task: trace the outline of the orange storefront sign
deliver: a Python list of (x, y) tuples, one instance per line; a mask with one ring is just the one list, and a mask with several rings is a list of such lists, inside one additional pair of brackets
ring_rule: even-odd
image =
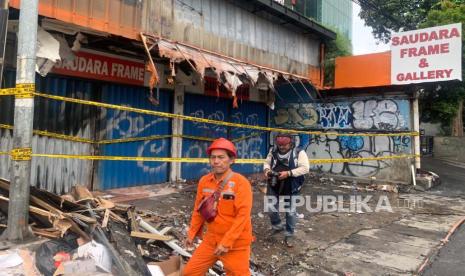
[(340, 88), (386, 86), (391, 85), (391, 51), (386, 52), (356, 56), (340, 57), (336, 58), (335, 75), (335, 88)]

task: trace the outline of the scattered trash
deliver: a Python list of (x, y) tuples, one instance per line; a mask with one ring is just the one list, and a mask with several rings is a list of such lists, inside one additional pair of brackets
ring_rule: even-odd
[(90, 259), (94, 260), (97, 267), (101, 269), (106, 272), (111, 272), (111, 259), (110, 254), (107, 248), (100, 244), (94, 241), (92, 241), (78, 247), (76, 255), (73, 257), (76, 258)]
[(160, 266), (151, 264), (149, 264), (148, 267), (150, 272), (152, 276), (165, 276), (165, 275)]
[[(185, 188), (178, 193), (170, 193), (174, 188), (168, 186), (165, 199), (168, 207), (163, 209), (143, 210), (127, 204), (123, 204), (112, 195), (108, 196), (98, 192), (94, 194), (90, 192), (83, 186), (77, 186), (68, 194), (59, 196), (31, 186), (30, 211), (30, 225), (35, 234), (50, 238), (40, 250), (36, 250), (36, 259), (29, 259), (37, 264), (42, 275), (91, 274), (108, 273), (119, 271), (124, 275), (180, 275), (183, 264), (190, 258), (193, 251), (200, 243), (195, 244), (193, 248), (184, 248), (182, 245), (185, 238), (192, 208), (183, 197), (185, 192), (193, 199), (195, 195), (195, 186), (187, 183)], [(266, 275), (294, 275), (304, 270), (317, 271), (319, 266), (308, 260), (319, 253), (303, 255), (303, 259), (295, 258), (286, 252), (277, 252), (275, 247), (282, 243), (278, 237), (263, 241), (263, 250), (251, 258), (250, 267), (251, 275), (259, 276)], [(350, 195), (351, 191), (364, 193), (370, 189), (387, 191), (391, 185), (379, 185), (359, 184), (355, 181), (344, 182), (336, 178), (321, 178), (315, 175), (311, 180), (320, 184), (311, 188), (319, 192), (322, 188)], [(318, 234), (321, 230), (315, 230), (314, 216), (306, 218), (305, 213), (297, 213), (297, 226), (310, 236)], [(0, 203), (8, 203), (9, 182), (0, 179)], [(252, 189), (257, 193), (262, 188), (266, 190), (266, 183), (262, 182), (263, 175), (258, 173)], [(216, 263), (209, 275), (223, 275), (222, 265)], [(0, 219), (6, 220), (7, 211), (3, 208), (8, 204), (0, 204)], [(339, 217), (358, 216), (354, 213), (342, 214), (334, 213), (329, 216)], [(269, 227), (269, 220), (256, 219), (257, 224)], [(265, 218), (267, 214), (261, 210), (253, 215), (259, 218)], [(282, 269), (285, 262), (297, 270)], [(167, 270), (166, 263), (175, 268)], [(172, 259), (177, 259), (178, 263), (172, 265)], [(321, 249), (311, 246), (316, 253)], [(0, 269), (3, 262), (0, 255)], [(365, 213), (359, 210), (358, 214)], [(176, 182), (176, 186), (182, 185)]]
[(77, 243), (75, 239), (72, 235), (68, 235), (66, 238), (48, 241), (41, 244), (38, 248), (36, 252), (36, 266), (41, 273), (45, 275), (53, 275), (58, 267), (61, 263), (61, 258), (56, 257), (62, 257), (66, 254), (70, 253), (78, 247)]
[(70, 253), (65, 252), (61, 251), (57, 253), (56, 253), (53, 258), (54, 262), (54, 266), (57, 268), (60, 267), (63, 262), (69, 261), (71, 260), (71, 256)]
[(75, 260), (64, 262), (57, 270), (54, 275), (76, 275), (80, 274), (80, 275), (84, 274), (86, 275), (98, 273), (101, 272), (97, 269), (97, 265), (93, 259), (86, 259), (84, 260)]
[[(440, 185), (441, 181), (439, 177), (436, 173), (429, 171), (421, 169), (417, 169), (416, 171), (416, 175), (415, 180), (417, 185), (413, 186), (415, 190), (423, 191), (428, 190), (435, 186)], [(417, 186), (421, 186), (422, 187), (417, 187)]]
[(152, 274), (152, 276), (181, 276), (183, 268), (183, 265), (182, 260), (180, 256), (173, 256), (168, 259), (168, 260), (161, 262), (152, 262), (148, 264), (149, 270)]
[(385, 191), (389, 192), (398, 193), (398, 190), (397, 185), (381, 184), (377, 184), (379, 185), (371, 185), (369, 186), (373, 187), (377, 190), (381, 191)]
[(21, 257), (16, 253), (12, 253), (8, 254), (0, 255), (0, 269), (4, 269), (17, 266), (23, 263), (23, 261)]
[[(174, 254), (180, 254), (190, 259), (190, 254), (177, 244), (177, 239), (184, 238), (184, 234), (165, 228), (163, 234), (157, 230), (163, 219), (152, 212), (143, 210), (136, 210), (133, 206), (113, 202), (107, 197), (94, 196), (83, 186), (77, 186), (68, 194), (60, 196), (31, 186), (30, 197), (30, 223), (32, 231), (37, 235), (52, 239), (40, 245), (36, 252), (36, 266), (43, 275), (59, 275), (70, 271), (77, 272), (80, 266), (86, 272), (97, 270), (101, 272), (111, 272), (112, 267), (124, 275), (151, 275), (146, 263), (150, 261), (164, 261)], [(0, 202), (8, 203), (9, 185), (8, 181), (0, 179)], [(8, 213), (5, 208), (9, 204), (0, 204), (1, 213)], [(168, 231), (172, 232), (172, 236), (165, 235)]]

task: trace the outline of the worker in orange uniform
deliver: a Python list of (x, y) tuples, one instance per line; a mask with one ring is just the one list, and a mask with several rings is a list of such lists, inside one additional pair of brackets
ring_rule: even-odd
[[(223, 263), (226, 275), (245, 276), (250, 275), (249, 262), (251, 250), (252, 237), (251, 213), (253, 197), (250, 183), (243, 175), (232, 172), (231, 167), (237, 156), (236, 148), (232, 142), (222, 137), (213, 141), (207, 151), (212, 172), (202, 177), (199, 182), (190, 227), (187, 234), (186, 247), (192, 247), (195, 237), (202, 237), (202, 230), (205, 223), (207, 228), (202, 241), (185, 267), (182, 275), (189, 276), (197, 275), (202, 276), (219, 260)], [(215, 205), (217, 212), (213, 220), (208, 223), (205, 215), (198, 207), (216, 191), (220, 195)]]

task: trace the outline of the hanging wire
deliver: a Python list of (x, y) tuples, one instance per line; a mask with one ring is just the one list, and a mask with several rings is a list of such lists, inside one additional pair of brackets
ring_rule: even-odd
[(316, 101), (315, 100), (311, 94), (310, 91), (308, 91), (306, 87), (302, 81), (300, 80), (302, 79), (298, 79), (298, 80), (306, 92), (308, 96), (309, 96), (312, 101)]
[(297, 95), (301, 101), (302, 102), (304, 102), (304, 100), (300, 94), (299, 94), (297, 90), (294, 86), (289, 80), (290, 79), (285, 78), (288, 83), (290, 84), (294, 91)]

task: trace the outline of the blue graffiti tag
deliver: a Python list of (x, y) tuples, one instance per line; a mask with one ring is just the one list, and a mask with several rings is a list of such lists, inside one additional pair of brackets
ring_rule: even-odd
[(324, 128), (346, 128), (351, 126), (352, 120), (352, 111), (350, 107), (346, 105), (325, 104), (321, 104), (318, 108), (319, 122), (320, 126)]
[(353, 151), (357, 151), (363, 148), (364, 146), (364, 141), (363, 137), (359, 136), (341, 136), (340, 138), (339, 136), (340, 144), (342, 149), (347, 149)]
[(410, 148), (411, 144), (411, 137), (407, 136), (393, 136), (392, 139), (394, 146), (394, 151), (397, 152), (408, 152)]

